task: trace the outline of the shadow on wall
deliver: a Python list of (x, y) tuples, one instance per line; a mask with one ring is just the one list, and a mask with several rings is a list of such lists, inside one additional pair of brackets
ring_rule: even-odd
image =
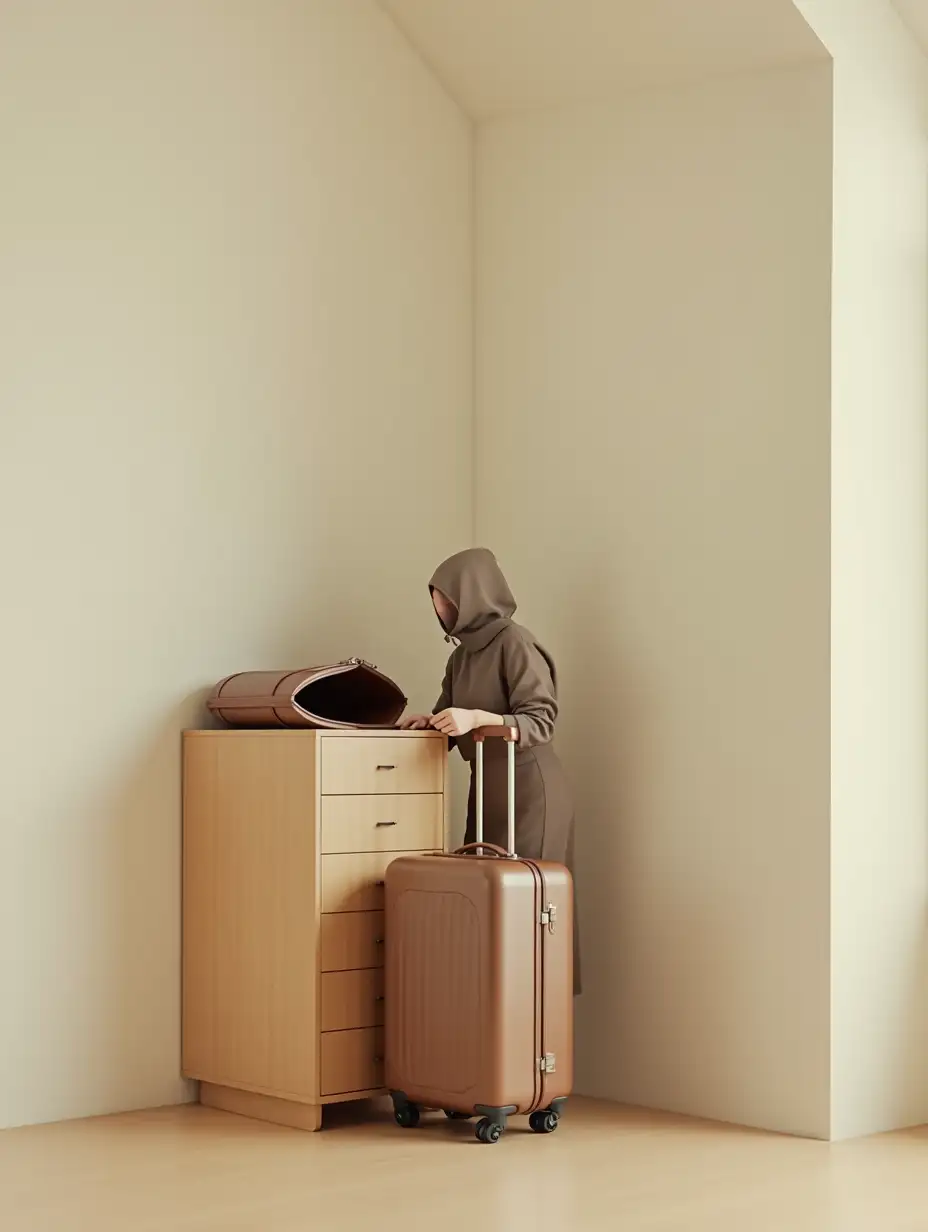
[(914, 942), (911, 960), (910, 994), (908, 1011), (902, 1016), (904, 1034), (899, 1051), (896, 1075), (897, 1089), (905, 1093), (911, 1101), (910, 1119), (916, 1124), (923, 1123), (925, 1106), (928, 1102), (928, 1048), (925, 1041), (928, 1036), (928, 908), (914, 931)]
[(29, 945), (17, 953), (10, 974), (20, 987), (19, 1022), (11, 1056), (10, 1104), (3, 1112), (10, 1124), (36, 1123), (181, 1102), (193, 1094), (180, 1075), (181, 730), (202, 722), (205, 690), (198, 690), (147, 726), (133, 723), (130, 735), (122, 735), (118, 688), (112, 697), (98, 696), (82, 722), (84, 747), (108, 749), (107, 761), (79, 766), (60, 761), (42, 788), (43, 804), (28, 811), (28, 840), (23, 837), (18, 863), (22, 933)]
[[(685, 876), (687, 847), (701, 843), (696, 816), (688, 834), (671, 831), (686, 821), (667, 809), (663, 780), (671, 770), (659, 682), (633, 648), (619, 602), (611, 603), (600, 578), (570, 591), (570, 607), (557, 614), (563, 721), (559, 743), (577, 800), (577, 883), (585, 991), (577, 1007), (577, 1091), (583, 1094), (686, 1111), (698, 1081), (685, 1057), (696, 1053), (717, 1072), (720, 1108), (731, 1098), (724, 1079), (738, 1037), (726, 1020), (725, 991), (737, 962), (721, 911), (713, 909), (711, 889)], [(700, 1007), (684, 1024), (679, 1019), (680, 1006)], [(576, 612), (596, 613), (577, 624)]]
[(182, 789), (181, 734), (187, 727), (218, 727), (205, 708), (208, 687), (191, 694), (158, 721), (141, 740), (107, 812), (109, 835), (104, 847), (107, 863), (100, 897), (105, 906), (106, 989), (101, 1004), (107, 1007), (106, 1020), (98, 1023), (109, 1062), (109, 1075), (100, 1074), (97, 1099), (118, 1108), (128, 1105), (145, 1106), (150, 1102), (164, 1102), (172, 1095), (170, 1076), (175, 1075), (174, 1100), (193, 1097), (195, 1088), (180, 1079), (182, 829), (181, 818)]
[(628, 868), (634, 863), (634, 825), (641, 785), (649, 770), (643, 709), (644, 689), (634, 678), (629, 649), (623, 642), (618, 614), (610, 610), (600, 571), (559, 592), (569, 602), (553, 613), (553, 626), (560, 631), (557, 659), (560, 679), (560, 715), (558, 746), (573, 787), (576, 803), (576, 879), (584, 993), (577, 1007), (577, 1088), (580, 1093), (603, 1095), (615, 1085), (614, 1043), (621, 1016), (622, 965), (630, 952), (625, 942), (621, 894)]

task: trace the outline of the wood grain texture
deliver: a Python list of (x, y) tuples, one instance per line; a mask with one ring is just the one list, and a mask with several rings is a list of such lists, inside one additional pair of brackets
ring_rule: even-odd
[(382, 967), (369, 970), (357, 970), (327, 973), (322, 975), (321, 986), (321, 1030), (325, 1032), (338, 1031), (383, 1025), (384, 1016), (384, 973)]
[(322, 860), (322, 912), (353, 912), (382, 911), (384, 906), (384, 893), (383, 882), (386, 870), (390, 863), (404, 853), (400, 852), (323, 855)]
[(382, 1100), (387, 1096), (381, 1081), (380, 1086), (366, 1090), (330, 1094), (320, 1097), (320, 1104), (325, 1107), (338, 1104), (355, 1103), (359, 1101)]
[(240, 1086), (308, 1099), (318, 1096), (318, 970), (316, 874), (316, 736), (302, 733), (230, 733), (228, 738), (203, 739), (189, 734), (184, 741), (184, 815), (183, 1067), (185, 1075), (223, 1086)]
[(337, 735), (327, 735), (322, 740), (321, 773), (321, 791), (323, 795), (371, 795), (441, 794), (443, 788), (446, 739), (419, 732), (420, 739), (398, 739), (393, 735), (373, 737), (364, 740), (346, 739)]
[(201, 1083), (200, 1102), (205, 1106), (253, 1119), (269, 1122), (307, 1131), (318, 1131), (322, 1124), (322, 1107), (318, 1104), (300, 1103), (232, 1088)]
[(325, 1109), (322, 1134), (307, 1134), (193, 1105), (8, 1131), (0, 1136), (0, 1226), (7, 1232), (324, 1232), (406, 1232), (433, 1227), (445, 1232), (477, 1232), (489, 1223), (513, 1230), (556, 1228), (560, 1232), (920, 1232), (928, 1209), (928, 1129), (832, 1146), (577, 1099), (570, 1102), (558, 1133), (544, 1139), (530, 1133), (524, 1118), (514, 1118), (499, 1147), (477, 1147), (471, 1124), (449, 1122), (439, 1113), (426, 1115), (415, 1133), (396, 1127), (388, 1101), (353, 1102)]
[(385, 929), (384, 912), (373, 911), (322, 915), (320, 923), (320, 966), (323, 973), (380, 967), (384, 965)]
[[(184, 742), (184, 953), (183, 1070), (188, 1077), (200, 1079), (208, 1099), (246, 1115), (313, 1127), (314, 1114), (291, 1108), (359, 1098), (382, 1089), (382, 1047), (384, 932), (382, 883), (388, 863), (409, 850), (440, 850), (445, 812), (446, 742), (430, 733), (332, 735), (302, 731), (233, 730), (187, 733)], [(352, 792), (323, 798), (319, 791), (325, 764), (332, 782)], [(390, 775), (400, 794), (377, 791), (382, 775)]]
[(323, 854), (421, 850), (441, 847), (443, 828), (443, 795), (409, 795), (327, 796), (321, 800), (321, 849)]
[(325, 1096), (355, 1092), (378, 1090), (383, 1087), (383, 1028), (374, 1028), (333, 1032), (321, 1034), (321, 1094)]

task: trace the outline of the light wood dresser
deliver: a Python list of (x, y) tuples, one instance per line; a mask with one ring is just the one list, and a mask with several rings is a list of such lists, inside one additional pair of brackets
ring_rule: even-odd
[(383, 879), (387, 865), (401, 853), (441, 850), (444, 836), (447, 769), (446, 738), (431, 732), (398, 733), (234, 730), (187, 732), (184, 737), (183, 998), (183, 1072), (200, 1083), (203, 1104), (304, 1129), (320, 1129), (323, 1105), (382, 1093), (383, 956)]

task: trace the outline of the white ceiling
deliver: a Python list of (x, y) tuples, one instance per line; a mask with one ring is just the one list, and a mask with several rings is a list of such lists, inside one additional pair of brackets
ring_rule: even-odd
[(893, 0), (896, 7), (911, 30), (924, 48), (928, 52), (928, 0)]
[[(828, 56), (790, 0), (380, 0), (445, 85), (472, 115), (482, 118), (510, 111), (604, 97), (626, 88), (776, 67)], [(901, 0), (921, 8), (928, 0)]]

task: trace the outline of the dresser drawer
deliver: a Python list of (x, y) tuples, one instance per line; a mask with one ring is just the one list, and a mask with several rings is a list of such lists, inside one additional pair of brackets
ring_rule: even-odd
[(322, 915), (320, 923), (320, 967), (323, 973), (382, 967), (384, 962), (384, 913), (380, 911), (370, 911)]
[(430, 737), (327, 737), (321, 740), (320, 770), (322, 795), (416, 794), (440, 794), (443, 790), (446, 743), (445, 739)]
[(384, 905), (384, 893), (383, 882), (387, 868), (393, 859), (408, 852), (391, 852), (385, 853), (351, 854), (332, 854), (322, 856), (321, 893), (321, 909), (323, 913), (383, 911)]
[(325, 1033), (321, 1035), (321, 1070), (320, 1093), (322, 1097), (382, 1089), (384, 1077), (383, 1054), (383, 1028), (374, 1028)]
[(397, 796), (334, 796), (323, 798), (321, 805), (321, 849), (323, 853), (358, 853), (431, 849), (441, 845), (443, 834), (443, 795), (415, 795)]
[(334, 1032), (382, 1025), (384, 1004), (384, 973), (382, 969), (335, 972), (323, 974), (321, 981), (321, 1031)]

